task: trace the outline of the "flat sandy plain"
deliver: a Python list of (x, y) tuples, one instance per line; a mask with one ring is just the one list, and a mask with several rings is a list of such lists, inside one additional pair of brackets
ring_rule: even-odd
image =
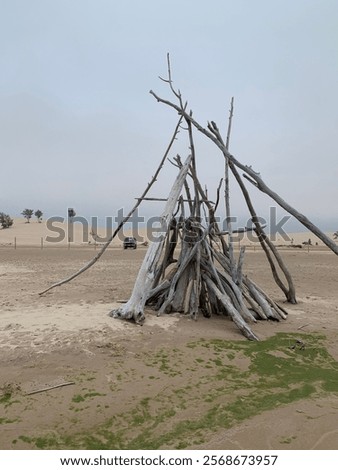
[[(338, 290), (338, 258), (322, 246), (299, 249), (281, 248), (282, 253), (293, 275), (297, 290), (298, 305), (283, 304), (290, 314), (284, 322), (259, 322), (252, 327), (262, 341), (256, 344), (244, 340), (230, 320), (216, 315), (209, 320), (201, 316), (195, 322), (186, 316), (175, 314), (158, 317), (149, 310), (144, 326), (110, 318), (108, 313), (130, 295), (137, 272), (146, 251), (145, 247), (124, 251), (119, 241), (88, 271), (75, 280), (40, 297), (38, 292), (82, 267), (96, 253), (92, 245), (39, 247), (39, 242), (18, 245), (16, 251), (3, 236), (13, 237), (14, 229), (0, 232), (0, 449), (69, 448), (145, 449), (149, 448), (228, 449), (338, 449)], [(283, 297), (273, 282), (263, 252), (250, 246), (246, 252), (245, 271), (277, 301), (283, 303)], [(34, 394), (29, 393), (66, 382), (74, 384)], [(31, 230), (27, 224), (22, 230)]]

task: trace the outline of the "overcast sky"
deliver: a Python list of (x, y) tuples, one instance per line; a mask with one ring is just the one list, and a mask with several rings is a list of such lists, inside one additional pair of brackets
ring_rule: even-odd
[[(166, 53), (170, 52), (174, 82), (203, 126), (209, 120), (215, 120), (225, 133), (230, 99), (235, 96), (235, 115), (230, 149), (237, 158), (260, 172), (264, 180), (285, 199), (327, 230), (338, 229), (338, 2), (334, 0), (147, 0), (126, 2), (111, 0), (0, 0), (0, 210), (17, 216), (26, 207), (42, 210), (46, 216), (65, 215), (67, 207), (74, 207), (78, 214), (106, 216), (114, 215), (120, 207), (130, 208), (153, 174), (171, 136), (178, 117), (172, 109), (156, 102), (149, 92), (150, 88), (165, 98), (172, 98), (165, 84), (158, 79), (158, 75), (166, 76)], [(223, 157), (206, 139), (196, 136), (198, 163), (201, 181), (209, 186), (209, 195), (213, 195), (223, 172)], [(152, 195), (165, 197), (177, 171), (168, 163)], [(260, 212), (264, 215), (272, 201), (249, 188)], [(184, 157), (188, 154), (186, 135), (182, 130), (172, 155), (178, 152)], [(245, 213), (239, 193), (233, 191), (234, 213), (241, 215)], [(160, 203), (147, 203), (143, 210), (145, 215), (162, 212)]]

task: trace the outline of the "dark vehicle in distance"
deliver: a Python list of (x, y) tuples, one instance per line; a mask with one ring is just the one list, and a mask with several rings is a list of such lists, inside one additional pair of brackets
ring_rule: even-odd
[(123, 244), (123, 248), (125, 249), (129, 248), (136, 249), (137, 247), (137, 242), (135, 238), (133, 237), (126, 237), (124, 240)]

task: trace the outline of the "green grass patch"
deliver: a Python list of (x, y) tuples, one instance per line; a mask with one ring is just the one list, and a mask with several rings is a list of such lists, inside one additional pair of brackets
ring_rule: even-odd
[(72, 399), (72, 402), (77, 403), (79, 403), (85, 401), (85, 399), (82, 395), (78, 394), (79, 395), (75, 395)]
[(84, 398), (90, 398), (100, 396), (106, 396), (106, 394), (101, 393), (93, 391), (91, 392), (87, 392), (89, 393), (84, 394)]
[(21, 421), (17, 418), (18, 419), (11, 419), (0, 417), (0, 425), (5, 424), (9, 424), (17, 422)]
[[(87, 432), (69, 436), (58, 435), (29, 438), (35, 447), (43, 449), (136, 449), (185, 448), (195, 441), (197, 436), (202, 436), (207, 433), (229, 428), (264, 411), (311, 397), (338, 393), (338, 364), (324, 346), (325, 336), (315, 335), (280, 333), (262, 342), (236, 341), (224, 341), (219, 339), (194, 341), (175, 351), (161, 349), (153, 354), (161, 373), (177, 373), (177, 357), (184, 356), (185, 373), (181, 372), (180, 388), (174, 387), (174, 381), (159, 391), (150, 389), (147, 397), (142, 397), (131, 405), (128, 410), (117, 415), (112, 404), (110, 412), (114, 415), (103, 424)], [(75, 395), (72, 400), (77, 403), (97, 394), (90, 392), (84, 395)], [(138, 359), (146, 366), (147, 357)], [(240, 366), (244, 357), (246, 365), (244, 370)], [(297, 340), (302, 342), (306, 347), (299, 348)], [(191, 366), (197, 362), (200, 366), (195, 370)], [(148, 376), (154, 386), (154, 376)], [(288, 435), (283, 442), (288, 443)]]
[(10, 392), (5, 392), (4, 394), (0, 396), (0, 404), (9, 404), (11, 400), (12, 396), (12, 393)]

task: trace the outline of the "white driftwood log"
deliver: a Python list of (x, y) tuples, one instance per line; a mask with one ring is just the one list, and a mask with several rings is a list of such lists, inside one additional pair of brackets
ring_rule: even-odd
[(206, 283), (214, 292), (216, 296), (219, 300), (224, 306), (232, 319), (241, 332), (246, 337), (250, 340), (258, 340), (258, 338), (252, 331), (245, 321), (234, 307), (231, 301), (228, 296), (224, 292), (223, 294), (207, 275), (203, 275), (203, 278)]
[(144, 313), (144, 307), (152, 288), (156, 272), (157, 265), (162, 252), (166, 234), (176, 206), (179, 197), (188, 172), (192, 157), (190, 155), (186, 160), (179, 173), (172, 187), (161, 218), (161, 226), (159, 233), (158, 240), (151, 242), (138, 274), (133, 290), (132, 294), (128, 302), (120, 308), (109, 313), (115, 318), (132, 319), (137, 323), (142, 324), (145, 318)]

